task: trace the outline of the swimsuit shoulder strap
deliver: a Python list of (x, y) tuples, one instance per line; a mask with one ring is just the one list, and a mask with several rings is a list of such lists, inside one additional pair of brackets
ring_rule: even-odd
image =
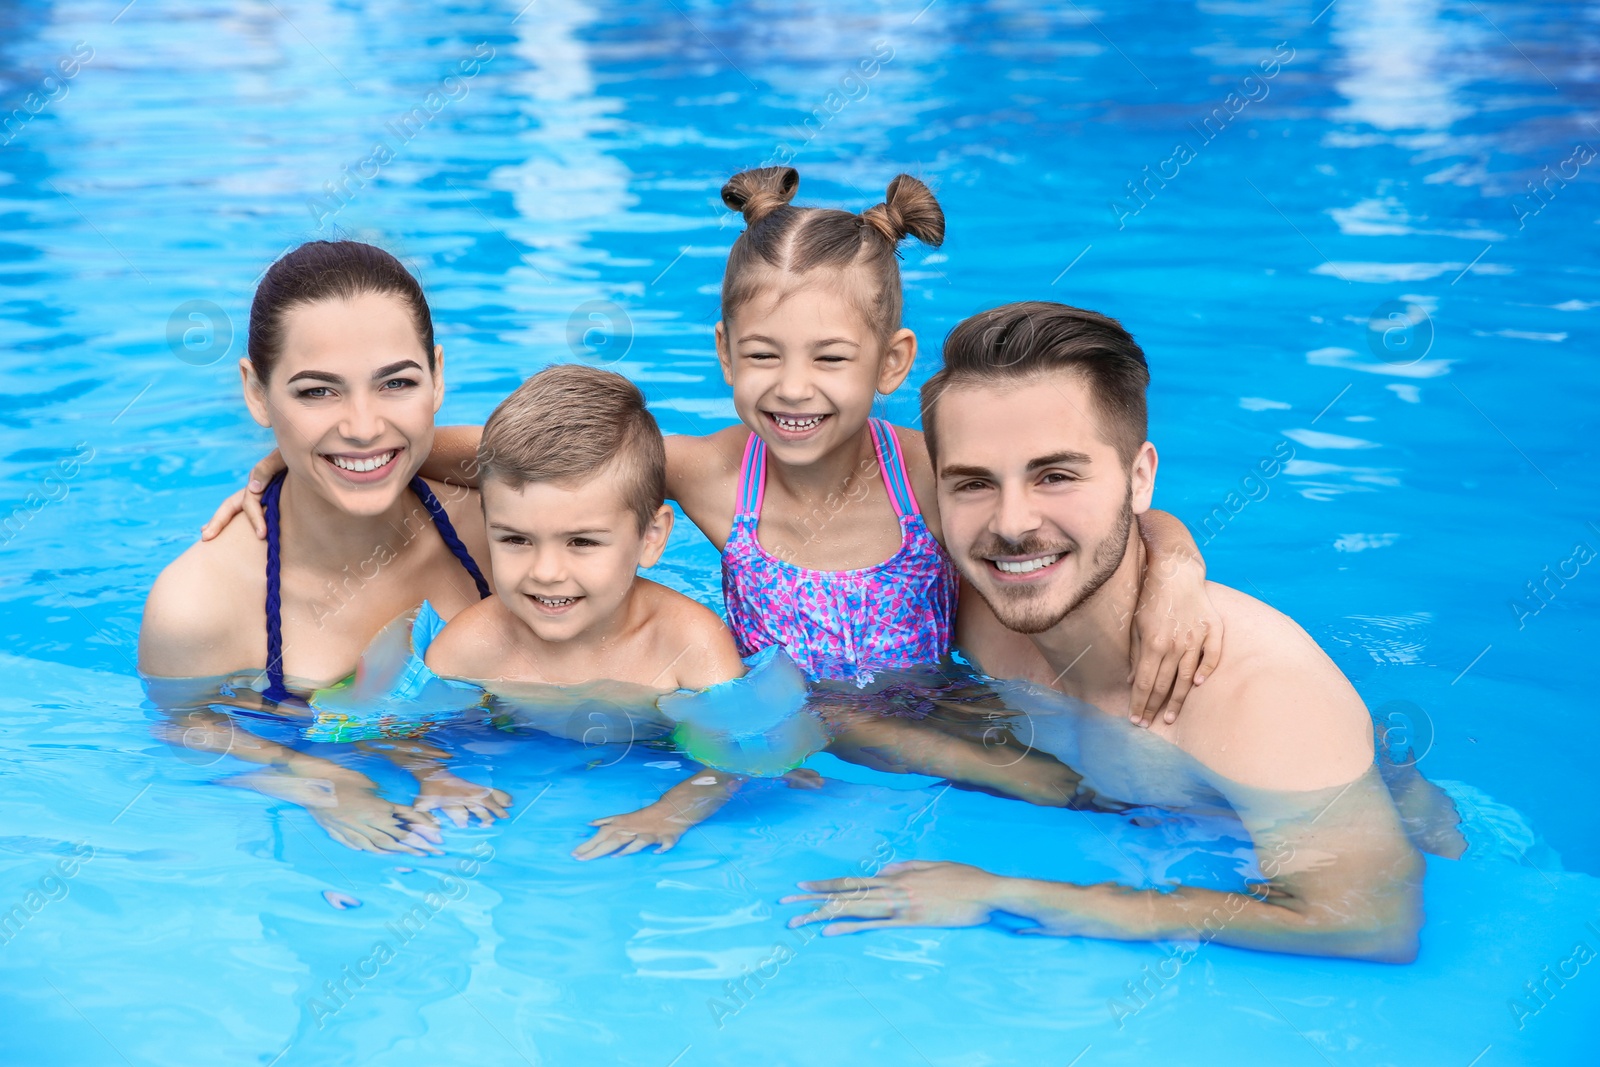
[(920, 510), (910, 484), (897, 438), (892, 426), (884, 420), (872, 417), (869, 423), (885, 484), (898, 517), (920, 515)]
[(444, 508), (421, 477), (415, 475), (410, 484), (410, 488), (419, 498), (430, 514), (442, 540), (473, 579), (481, 600), (492, 596), (490, 588), (477, 564), (454, 529)]
[(282, 702), (293, 697), (284, 685), (281, 615), (279, 503), (284, 474), (281, 470), (272, 480), (262, 494), (262, 504), (266, 529), (267, 554), (265, 611), (266, 619), (267, 654), (266, 669), (268, 685), (262, 697), (275, 702)]
[[(280, 501), (284, 472), (278, 472), (261, 496), (267, 536), (266, 596), (265, 601), (267, 648), (266, 670), (268, 686), (262, 696), (279, 703), (296, 698), (286, 687), (282, 663), (283, 651), (281, 620), (281, 572)], [(443, 541), (473, 579), (481, 598), (489, 598), (491, 591), (481, 571), (454, 529), (442, 505), (420, 477), (415, 477), (409, 485), (428, 511)]]
[(752, 515), (759, 516), (764, 498), (766, 467), (766, 451), (764, 443), (758, 435), (752, 432), (747, 442), (741, 466), (737, 495), (737, 515)]

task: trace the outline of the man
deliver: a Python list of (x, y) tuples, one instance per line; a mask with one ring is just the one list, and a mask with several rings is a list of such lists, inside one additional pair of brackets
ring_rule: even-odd
[(958, 324), (945, 344), (945, 367), (922, 389), (925, 433), (935, 469), (946, 544), (966, 580), (957, 642), (988, 675), (1029, 679), (1094, 707), (1068, 759), (1098, 797), (1133, 804), (1230, 806), (1251, 836), (1264, 880), (1232, 893), (1183, 886), (1169, 892), (1114, 884), (1084, 885), (1004, 877), (962, 864), (917, 862), (890, 865), (876, 877), (801, 883), (808, 893), (786, 899), (823, 902), (790, 925), (829, 921), (829, 935), (886, 927), (979, 925), (1000, 911), (1034, 921), (1029, 933), (1135, 940), (1197, 939), (1262, 950), (1398, 962), (1414, 960), (1423, 916), (1420, 886), (1423, 864), (1375, 767), (1372, 721), (1353, 687), (1299, 625), (1259, 601), (1213, 582), (1208, 590), (1228, 632), (1228, 655), (1190, 696), (1178, 723), (1156, 722), (1150, 729), (1176, 749), (1106, 739), (1127, 734), (1129, 618), (1143, 581), (1144, 550), (1131, 525), (1151, 504), (1158, 454), (1146, 437), (1147, 366), (1141, 349), (1114, 319), (1063, 305), (1038, 302), (1007, 305)]

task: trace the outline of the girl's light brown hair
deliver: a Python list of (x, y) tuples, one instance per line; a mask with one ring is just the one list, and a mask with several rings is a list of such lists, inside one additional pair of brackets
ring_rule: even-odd
[(774, 272), (804, 274), (823, 267), (840, 273), (858, 266), (869, 284), (853, 292), (859, 309), (880, 337), (886, 339), (900, 327), (903, 298), (897, 260), (899, 243), (909, 234), (932, 248), (942, 244), (945, 226), (943, 211), (927, 186), (909, 175), (900, 174), (889, 183), (883, 202), (857, 214), (841, 210), (791, 206), (799, 181), (798, 171), (789, 167), (769, 167), (744, 171), (732, 177), (721, 189), (722, 200), (732, 209), (742, 213), (748, 226), (730, 250), (722, 288), (722, 319), (727, 323), (735, 311), (772, 284)]

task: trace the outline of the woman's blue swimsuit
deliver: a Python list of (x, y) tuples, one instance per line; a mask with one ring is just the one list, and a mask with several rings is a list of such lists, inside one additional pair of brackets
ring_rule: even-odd
[[(282, 663), (283, 649), (281, 627), (279, 507), (279, 499), (284, 475), (281, 471), (269, 484), (262, 497), (267, 536), (266, 600), (267, 660), (266, 667), (268, 686), (262, 696), (278, 703), (297, 698), (285, 687)], [(443, 507), (421, 477), (412, 478), (409, 486), (429, 512), (442, 540), (472, 578), (481, 598), (489, 598), (491, 591), (481, 571), (454, 529)]]

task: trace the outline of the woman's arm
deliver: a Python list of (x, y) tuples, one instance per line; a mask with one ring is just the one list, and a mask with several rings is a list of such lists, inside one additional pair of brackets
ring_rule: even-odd
[[(374, 781), (358, 771), (253, 734), (212, 705), (226, 701), (214, 680), (146, 679), (146, 691), (163, 715), (152, 727), (156, 737), (184, 750), (179, 756), (192, 764), (198, 757), (209, 764), (232, 758), (254, 766), (252, 771), (218, 780), (219, 784), (248, 789), (301, 806), (336, 842), (360, 851), (437, 854), (440, 836), (435, 818), (421, 810), (383, 800)], [(254, 691), (245, 690), (231, 698), (241, 706), (260, 702)]]

